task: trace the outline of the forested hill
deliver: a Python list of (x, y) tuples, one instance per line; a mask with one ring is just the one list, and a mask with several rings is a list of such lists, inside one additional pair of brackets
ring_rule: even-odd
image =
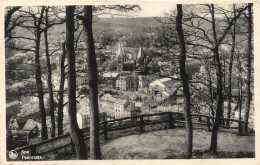
[(103, 29), (113, 29), (114, 31), (123, 32), (136, 30), (140, 30), (144, 28), (150, 27), (154, 27), (159, 25), (159, 24), (154, 18), (150, 17), (139, 17), (137, 18), (98, 18), (98, 20), (93, 23), (93, 29), (99, 31)]
[[(145, 28), (159, 26), (159, 23), (152, 17), (146, 17), (130, 18), (124, 17), (126, 18), (121, 18), (116, 17), (118, 18), (99, 18), (93, 22), (93, 28), (94, 34), (99, 33), (102, 31), (110, 31), (122, 33), (130, 33), (134, 31), (141, 31)], [(61, 25), (57, 25), (51, 30), (53, 35), (58, 34), (65, 32), (65, 23)], [(32, 35), (29, 31), (24, 29), (25, 28), (16, 28), (15, 30), (17, 35), (19, 36), (24, 35), (28, 37), (32, 36)]]
[[(113, 18), (97, 18), (93, 23), (93, 29), (94, 37), (99, 36), (100, 33), (109, 33), (114, 35), (118, 34), (122, 34), (122, 35), (134, 33), (138, 34), (142, 33), (144, 28), (145, 29), (151, 27), (157, 27), (161, 25), (159, 22), (152, 17), (137, 17), (133, 18), (125, 17), (117, 17)], [(55, 26), (49, 31), (52, 36), (54, 36), (58, 41), (58, 38), (62, 37), (65, 31), (65, 22), (64, 24)], [(17, 36), (24, 36), (31, 37), (33, 34), (23, 28), (17, 28), (15, 29)], [(204, 22), (201, 26), (206, 29), (211, 27), (211, 26), (208, 22)], [(237, 40), (245, 40), (245, 36), (243, 35), (237, 34)], [(226, 27), (227, 23), (217, 19), (216, 25), (217, 24), (223, 24), (224, 27)], [(230, 40), (230, 36), (227, 36), (225, 40)], [(221, 28), (217, 30), (224, 31)], [(238, 24), (242, 24), (238, 21), (237, 25)], [(244, 32), (247, 29), (243, 29)]]

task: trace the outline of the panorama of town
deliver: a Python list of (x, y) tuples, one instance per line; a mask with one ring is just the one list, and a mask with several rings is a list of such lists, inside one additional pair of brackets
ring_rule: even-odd
[[(183, 100), (180, 81), (176, 80), (179, 76), (174, 73), (177, 62), (174, 64), (168, 60), (164, 60), (160, 57), (150, 57), (141, 45), (139, 48), (126, 47), (126, 42), (119, 41), (113, 46), (108, 45), (102, 46), (98, 43), (94, 43), (97, 50), (98, 77), (99, 79), (98, 85), (99, 93), (99, 106), (100, 116), (102, 120), (108, 119), (113, 119), (131, 116), (141, 114), (161, 112), (169, 110), (173, 110), (177, 112), (182, 112), (183, 108), (182, 104)], [(37, 118), (38, 108), (38, 97), (34, 96), (35, 80), (32, 69), (32, 76), (19, 82), (13, 84), (7, 90), (13, 91), (9, 99), (14, 99), (14, 93), (16, 89), (18, 98), (7, 103), (7, 112), (12, 112), (10, 121), (15, 121), (8, 127), (12, 130), (20, 130), (17, 132), (24, 132), (31, 131), (37, 128), (41, 129), (41, 124), (39, 116)], [(77, 84), (77, 88), (79, 89), (77, 106), (78, 110), (77, 115), (78, 127), (83, 128), (87, 127), (89, 113), (88, 106), (88, 79), (86, 71), (86, 54), (79, 54), (77, 55), (82, 57), (77, 61), (76, 66), (78, 71)], [(29, 67), (32, 62), (34, 54), (30, 53), (17, 53), (11, 58), (19, 58), (23, 59), (23, 63), (18, 66), (23, 71), (23, 67)], [(57, 51), (50, 59), (58, 66), (53, 72), (53, 84), (59, 84), (60, 79), (59, 70), (60, 52)], [(194, 65), (196, 70), (191, 71), (193, 75), (201, 70), (203, 72), (204, 67), (195, 62), (190, 61), (190, 65)], [(68, 105), (64, 105), (64, 130), (69, 132), (68, 123), (66, 119)], [(47, 124), (49, 131), (51, 128), (50, 116), (47, 116)], [(79, 49), (84, 49), (85, 43), (79, 41), (78, 46)], [(22, 88), (26, 88), (26, 93), (20, 97), (19, 91), (22, 94)], [(47, 92), (44, 96), (44, 101), (47, 102), (49, 96)], [(53, 91), (59, 90), (59, 85), (54, 85)], [(42, 81), (47, 91), (47, 82), (46, 79)], [(67, 103), (65, 91), (64, 96), (64, 103)], [(68, 87), (66, 82), (63, 89)], [(47, 77), (47, 73), (44, 74), (43, 77)], [(34, 138), (29, 140), (35, 140)]]
[[(171, 24), (171, 19), (176, 19), (173, 11), (167, 15), (155, 18), (149, 17), (93, 17), (93, 30), (95, 53), (97, 65), (98, 87), (98, 98), (99, 122), (108, 121), (128, 117), (165, 112), (175, 112), (184, 113), (185, 108), (184, 101), (183, 86), (180, 75), (178, 53), (176, 46), (176, 36), (175, 23)], [(23, 7), (16, 10), (13, 16), (13, 24), (19, 19), (26, 23), (19, 23), (10, 34), (6, 34), (5, 56), (6, 60), (6, 99), (7, 149), (10, 150), (42, 141), (42, 113), (39, 102), (39, 82), (36, 77), (38, 73), (35, 56), (35, 29), (31, 15), (40, 16), (35, 13), (43, 11), (40, 6), (33, 9)], [(46, 7), (43, 12), (49, 12), (49, 17), (43, 16), (42, 27), (50, 27), (42, 33), (39, 48), (39, 57), (41, 72), (42, 93), (44, 102), (48, 139), (63, 134), (70, 133), (69, 122), (68, 64), (69, 62), (66, 56), (65, 39), (65, 18), (52, 18), (64, 12), (65, 8)], [(188, 23), (183, 25), (188, 35), (200, 41), (186, 41), (191, 43), (187, 48), (188, 56), (186, 60), (186, 72), (189, 80), (191, 105), (191, 113), (215, 117), (218, 97), (216, 59), (211, 57), (213, 49), (206, 49), (207, 44), (203, 45), (205, 41), (197, 36), (192, 36), (192, 28), (203, 37), (203, 27), (209, 37), (212, 31), (207, 31), (210, 23), (206, 21), (204, 25), (192, 23), (201, 20), (210, 19), (210, 14), (204, 18), (193, 13), (194, 20), (190, 19)], [(245, 60), (247, 51), (245, 34), (237, 32), (237, 40), (241, 41), (235, 49), (234, 57), (230, 57), (233, 29), (229, 27), (230, 32), (219, 46), (220, 57), (223, 87), (223, 117), (235, 120), (244, 120), (246, 105), (246, 91), (247, 85), (246, 80), (248, 75), (246, 71), (247, 64)], [(77, 123), (80, 129), (88, 128), (90, 121), (89, 98), (88, 53), (81, 21), (75, 22), (75, 42), (76, 98), (76, 115)], [(254, 122), (253, 97), (251, 97), (251, 108), (248, 121), (250, 130), (254, 131)], [(237, 19), (236, 25), (240, 24), (242, 30), (247, 28), (247, 24), (243, 23), (244, 19), (233, 17)], [(242, 9), (236, 12), (248, 12), (243, 5), (236, 5)], [(217, 17), (216, 21), (220, 22), (227, 20)], [(231, 122), (228, 127), (237, 126), (235, 122)], [(193, 9), (186, 7), (184, 13)], [(230, 65), (232, 61), (233, 66), (230, 73)], [(233, 21), (231, 13), (229, 21)], [(254, 86), (251, 82), (251, 92)], [(52, 132), (53, 124), (56, 129)], [(218, 32), (220, 37), (222, 32)], [(49, 26), (47, 22), (49, 18)], [(253, 68), (251, 74), (253, 75)]]

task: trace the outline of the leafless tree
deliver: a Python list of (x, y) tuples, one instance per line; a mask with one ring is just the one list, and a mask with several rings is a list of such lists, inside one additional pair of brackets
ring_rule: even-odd
[(12, 18), (13, 14), (21, 8), (22, 7), (12, 7), (9, 9), (7, 9), (7, 12), (5, 16), (5, 38), (9, 37), (10, 40), (11, 36), (11, 35), (14, 28), (18, 25), (22, 23), (22, 22), (18, 20), (22, 17), (20, 16), (18, 16), (14, 18)]
[(190, 104), (191, 106), (190, 99), (190, 93), (189, 86), (188, 77), (186, 73), (186, 68), (185, 64), (186, 60), (186, 51), (185, 44), (184, 33), (182, 27), (182, 15), (183, 17), (182, 10), (182, 5), (177, 5), (177, 10), (176, 23), (176, 27), (178, 35), (180, 51), (179, 63), (180, 65), (180, 73), (182, 81), (183, 90), (184, 98), (184, 111), (186, 123), (186, 150), (187, 158), (191, 158), (192, 156), (192, 129), (193, 131), (192, 124), (190, 110)]
[(75, 62), (74, 41), (74, 33), (75, 29), (74, 20), (74, 16), (75, 6), (67, 6), (66, 9), (66, 45), (67, 49), (68, 69), (68, 89), (69, 109), (69, 120), (70, 132), (73, 143), (74, 143), (77, 157), (77, 159), (85, 159), (87, 158), (87, 154), (85, 142), (84, 138), (83, 133), (79, 128), (77, 121), (76, 115), (77, 111), (76, 104), (76, 83)]
[[(236, 20), (240, 17), (242, 13), (247, 7), (237, 9), (235, 14), (229, 16), (230, 20), (224, 27), (218, 28), (219, 24), (215, 16), (220, 11), (221, 13), (221, 8), (216, 8), (214, 4), (206, 4), (201, 6), (205, 7), (205, 14), (209, 14), (210, 17), (203, 16), (192, 11), (190, 14), (189, 23), (185, 23), (186, 26), (194, 29), (198, 32), (194, 36), (193, 40), (188, 43), (190, 46), (197, 47), (208, 50), (212, 53), (215, 61), (216, 70), (217, 86), (217, 96), (216, 101), (217, 105), (216, 110), (216, 118), (213, 127), (212, 133), (210, 150), (212, 154), (217, 154), (217, 134), (220, 122), (221, 122), (221, 117), (223, 117), (223, 84), (222, 66), (220, 58), (220, 46), (223, 42), (229, 31), (233, 25)], [(201, 27), (205, 22), (212, 27)]]
[(60, 62), (60, 83), (58, 97), (59, 97), (58, 108), (58, 120), (57, 124), (58, 130), (58, 135), (62, 135), (63, 133), (63, 115), (64, 117), (63, 113), (64, 101), (63, 102), (64, 98), (64, 91), (65, 75), (65, 66), (66, 50), (66, 43), (64, 43), (66, 42), (62, 43), (62, 54)]
[[(231, 111), (231, 107), (232, 91), (231, 93), (232, 89), (232, 74), (233, 60), (235, 51), (236, 43), (236, 21), (235, 19), (232, 29), (230, 29), (232, 40), (232, 45), (231, 50), (229, 63), (228, 76), (228, 105), (227, 118), (230, 118)], [(235, 4), (233, 4), (234, 16), (236, 16), (235, 9), (236, 11), (236, 7)], [(229, 125), (229, 121), (228, 120), (227, 125)]]
[[(252, 35), (253, 31), (252, 24), (253, 17), (252, 16), (252, 8), (253, 4), (249, 3), (248, 6), (248, 18), (247, 16), (248, 24), (248, 39), (247, 56), (247, 79), (246, 83), (247, 87), (246, 94), (246, 107), (244, 119), (247, 123), (248, 122), (250, 109), (250, 101), (252, 97), (251, 96), (251, 67), (252, 51), (253, 47), (252, 46)], [(243, 129), (245, 134), (248, 134), (248, 124), (245, 124)]]
[(84, 16), (79, 18), (83, 21), (83, 23), (84, 33), (86, 38), (85, 41), (87, 49), (88, 72), (89, 82), (89, 99), (90, 121), (90, 158), (93, 159), (101, 159), (100, 141), (99, 136), (99, 120), (98, 99), (98, 86), (97, 81), (98, 83), (97, 74), (97, 64), (96, 60), (94, 42), (92, 28), (92, 21), (93, 13), (92, 6), (84, 6)]
[[(58, 10), (54, 7), (46, 7), (45, 12), (45, 23), (44, 21), (45, 27), (44, 31), (45, 47), (45, 53), (47, 62), (48, 78), (47, 80), (49, 93), (49, 104), (51, 119), (51, 137), (55, 137), (56, 126), (55, 125), (55, 116), (54, 111), (55, 107), (54, 106), (54, 102), (52, 78), (52, 67), (50, 59), (50, 56), (54, 54), (56, 51), (60, 50), (59, 46), (58, 49), (52, 50), (52, 52), (50, 52), (49, 48), (48, 33), (48, 29), (56, 25), (65, 23), (65, 19), (63, 18), (58, 17), (58, 11), (55, 10)], [(60, 80), (62, 81), (62, 79)], [(62, 84), (62, 82), (60, 83)], [(50, 10), (52, 11), (49, 11)]]

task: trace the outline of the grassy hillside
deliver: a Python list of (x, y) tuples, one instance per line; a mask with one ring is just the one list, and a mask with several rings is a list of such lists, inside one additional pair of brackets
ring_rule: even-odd
[[(102, 150), (103, 159), (108, 159), (112, 160), (117, 159), (181, 159), (185, 158), (185, 129), (181, 129), (165, 130), (123, 137), (109, 141), (105, 144), (101, 146)], [(218, 146), (219, 156), (215, 157), (211, 156), (208, 150), (210, 146), (211, 132), (204, 130), (199, 129), (195, 129), (193, 135), (193, 158), (197, 159), (214, 158), (235, 158), (254, 157), (255, 153), (255, 141), (254, 136), (238, 136), (235, 134), (224, 132), (218, 132)]]

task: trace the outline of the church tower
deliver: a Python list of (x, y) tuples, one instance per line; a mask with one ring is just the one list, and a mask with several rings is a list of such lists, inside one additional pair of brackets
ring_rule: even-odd
[(145, 55), (142, 46), (141, 48), (140, 46), (139, 51), (137, 55), (136, 64), (137, 67), (146, 67), (145, 61), (146, 59), (145, 60), (146, 56)]
[(118, 49), (117, 53), (118, 63), (124, 64), (125, 60), (125, 53), (123, 48), (123, 44), (120, 40), (118, 43)]
[(123, 71), (123, 64), (122, 63), (118, 63), (117, 66), (117, 72), (119, 72), (119, 73)]

